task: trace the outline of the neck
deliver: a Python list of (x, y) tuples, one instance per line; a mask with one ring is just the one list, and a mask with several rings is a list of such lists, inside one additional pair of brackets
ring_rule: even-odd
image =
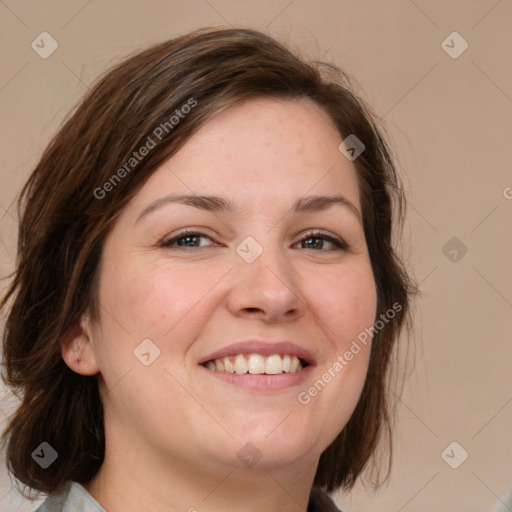
[[(318, 461), (314, 458), (293, 463), (293, 466), (263, 467), (242, 468), (238, 466), (221, 465), (206, 461), (199, 464), (193, 461), (162, 456), (125, 448), (118, 450), (110, 443), (107, 447), (104, 462), (95, 478), (83, 487), (109, 512), (119, 512), (125, 510), (144, 510), (148, 512), (160, 512), (174, 510), (193, 512), (215, 512), (230, 509), (248, 512), (258, 511), (305, 512)], [(135, 443), (119, 444), (125, 447)]]

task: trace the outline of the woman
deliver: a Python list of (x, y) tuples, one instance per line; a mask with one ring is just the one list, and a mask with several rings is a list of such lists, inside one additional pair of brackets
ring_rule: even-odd
[(327, 494), (338, 489), (349, 490), (372, 459), (380, 438), (390, 437), (390, 418), (386, 382), (393, 347), (404, 322), (413, 287), (392, 246), (393, 206), (402, 206), (402, 195), (388, 149), (369, 110), (347, 87), (346, 78), (335, 66), (306, 63), (269, 37), (254, 30), (203, 30), (151, 47), (120, 64), (101, 79), (51, 142), (21, 193), (18, 264), (1, 308), (10, 303), (3, 340), (6, 383), (20, 392), (22, 401), (3, 435), (10, 472), (24, 485), (50, 495), (38, 511), (199, 510), (338, 510)]

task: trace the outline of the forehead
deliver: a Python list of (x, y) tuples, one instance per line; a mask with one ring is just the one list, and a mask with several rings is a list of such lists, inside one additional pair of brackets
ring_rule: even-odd
[(319, 106), (308, 100), (288, 100), (268, 98), (257, 98), (239, 102), (218, 113), (193, 134), (180, 150), (163, 165), (155, 171), (135, 197), (133, 203), (138, 207), (166, 193), (212, 194), (227, 197), (243, 209), (262, 205), (261, 198), (265, 196), (266, 206), (293, 202), (298, 197), (308, 194), (342, 193), (359, 208), (359, 191), (355, 168), (337, 149), (342, 139), (329, 116)]

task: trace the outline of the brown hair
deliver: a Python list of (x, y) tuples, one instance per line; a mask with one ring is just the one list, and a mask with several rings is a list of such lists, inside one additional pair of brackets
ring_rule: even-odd
[[(403, 217), (403, 195), (388, 148), (378, 128), (376, 119), (351, 89), (348, 77), (332, 64), (306, 62), (265, 34), (247, 29), (204, 29), (151, 47), (122, 62), (99, 80), (50, 143), (21, 192), (17, 208), (20, 219), (17, 262), (12, 281), (0, 304), (2, 310), (11, 302), (3, 334), (4, 382), (23, 398), (10, 420), (1, 440), (6, 447), (9, 472), (30, 488), (47, 493), (58, 491), (68, 479), (82, 483), (90, 482), (103, 462), (105, 444), (102, 405), (96, 377), (82, 376), (72, 371), (61, 358), (60, 342), (88, 308), (94, 320), (98, 317), (95, 285), (103, 241), (113, 221), (154, 171), (171, 156), (208, 120), (221, 110), (241, 100), (261, 96), (292, 99), (308, 98), (328, 113), (343, 138), (354, 133), (366, 148), (354, 162), (360, 184), (364, 229), (377, 289), (377, 319), (397, 302), (402, 309), (374, 335), (366, 381), (354, 413), (337, 438), (322, 454), (313, 484), (329, 491), (339, 488), (350, 490), (375, 451), (383, 433), (391, 444), (390, 402), (386, 386), (393, 348), (407, 315), (410, 296), (414, 287), (392, 245), (392, 225)], [(60, 454), (50, 472), (41, 468), (29, 455), (45, 440)], [(143, 158), (133, 163), (134, 155), (149, 139), (159, 142)]]

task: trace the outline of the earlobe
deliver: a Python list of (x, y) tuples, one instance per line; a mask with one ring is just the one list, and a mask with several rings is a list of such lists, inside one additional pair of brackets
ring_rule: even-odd
[(99, 372), (95, 354), (89, 314), (84, 314), (74, 323), (61, 341), (61, 355), (68, 367), (77, 373), (83, 375), (94, 375)]

